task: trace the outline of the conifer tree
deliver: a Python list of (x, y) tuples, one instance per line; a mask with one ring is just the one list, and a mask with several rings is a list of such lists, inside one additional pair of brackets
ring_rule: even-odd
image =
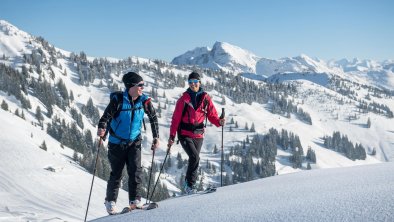
[(79, 161), (79, 159), (78, 154), (74, 149), (73, 160), (77, 162)]
[(250, 129), (250, 132), (255, 132), (255, 126), (253, 122)]
[(184, 187), (185, 183), (185, 175), (182, 173), (179, 180), (179, 185), (181, 192), (181, 193), (185, 193), (185, 188), (184, 190), (185, 186)]
[(203, 182), (205, 177), (202, 173), (202, 177), (201, 175), (200, 180), (197, 187), (197, 190), (200, 191), (204, 190), (204, 182)]
[(47, 146), (45, 142), (45, 140), (44, 140), (40, 147), (42, 149), (46, 151), (47, 151)]
[(376, 148), (374, 147), (371, 153), (372, 156), (375, 156), (376, 154)]
[(17, 108), (14, 113), (16, 116), (20, 117), (19, 110), (18, 108)]
[(51, 105), (47, 107), (47, 117), (50, 118), (52, 117), (53, 113), (53, 109)]
[(171, 157), (171, 155), (168, 155), (168, 158), (166, 162), (164, 167), (166, 171), (167, 170), (170, 168), (171, 168), (172, 164)]
[(309, 145), (307, 152), (307, 154), (306, 159), (312, 162), (312, 163), (316, 163), (316, 155), (314, 149), (313, 151)]
[(73, 92), (74, 91), (70, 90), (70, 100), (71, 102), (74, 101), (74, 97)]
[(300, 149), (302, 148), (297, 147), (293, 150), (291, 158), (290, 159), (293, 164), (293, 168), (301, 168), (302, 164), (302, 155)]
[(182, 169), (184, 165), (184, 162), (182, 158), (180, 153), (178, 152), (177, 158), (178, 162), (177, 167), (178, 169)]
[(213, 153), (216, 154), (218, 153), (218, 149), (216, 145), (216, 143), (214, 146)]
[(41, 123), (44, 119), (44, 118), (42, 114), (40, 106), (37, 106), (36, 110), (36, 114), (35, 115), (40, 124), (41, 124)]
[(230, 179), (230, 175), (226, 174), (225, 175), (223, 183), (224, 186), (231, 185), (232, 184)]
[(221, 103), (222, 105), (226, 105), (226, 100), (224, 96), (222, 96), (222, 100)]
[(1, 104), (1, 108), (6, 111), (8, 111), (8, 104), (4, 99)]

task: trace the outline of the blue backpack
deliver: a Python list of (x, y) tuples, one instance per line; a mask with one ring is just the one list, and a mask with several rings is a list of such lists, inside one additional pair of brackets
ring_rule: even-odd
[[(131, 111), (132, 113), (132, 117), (130, 118), (133, 118), (134, 112), (138, 110), (144, 109), (144, 102), (147, 100), (143, 101), (142, 100), (142, 105), (138, 107), (134, 107), (126, 109), (123, 109), (123, 93), (125, 92), (119, 91), (115, 91), (117, 92), (112, 92), (110, 95), (110, 99), (112, 100), (114, 99), (117, 103), (117, 107), (116, 111), (112, 117), (112, 118), (111, 123), (112, 123), (112, 121), (117, 121), (116, 118), (118, 118), (121, 112), (124, 111)], [(108, 131), (110, 134), (112, 136), (121, 141), (121, 142), (126, 140), (126, 139), (119, 136), (113, 131), (117, 129), (112, 129), (111, 125), (113, 124), (110, 124), (108, 124)], [(142, 118), (144, 129), (146, 132), (146, 128), (144, 118)]]

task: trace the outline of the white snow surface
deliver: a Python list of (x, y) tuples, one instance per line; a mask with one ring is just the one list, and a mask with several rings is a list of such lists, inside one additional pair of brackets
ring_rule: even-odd
[(267, 178), (230, 186), (218, 188), (217, 192), (209, 194), (187, 196), (166, 200), (158, 203), (160, 207), (149, 211), (134, 211), (127, 214), (105, 217), (93, 221), (98, 222), (153, 221), (284, 221), (328, 221), (394, 221), (394, 162), (353, 167), (307, 171)]
[[(0, 130), (2, 133), (0, 140), (0, 221), (8, 222), (25, 221), (82, 221), (85, 215), (92, 178), (92, 175), (87, 172), (72, 160), (73, 151), (66, 147), (64, 149), (60, 147), (58, 142), (50, 137), (45, 132), (21, 119), (10, 113), (0, 109)], [(106, 215), (104, 204), (106, 182), (96, 177), (92, 193), (89, 210), (88, 219), (92, 219)], [(126, 192), (121, 190), (119, 194), (119, 203), (127, 204), (128, 200)], [(45, 151), (40, 148), (43, 141), (44, 138), (49, 150)]]
[[(4, 20), (0, 20), (0, 52), (1, 52), (6, 56), (20, 56), (22, 52), (25, 52), (30, 50), (26, 47), (26, 45), (32, 37), (27, 33), (25, 32), (20, 30), (14, 26)], [(15, 41), (15, 37), (16, 37), (20, 40), (19, 41)]]

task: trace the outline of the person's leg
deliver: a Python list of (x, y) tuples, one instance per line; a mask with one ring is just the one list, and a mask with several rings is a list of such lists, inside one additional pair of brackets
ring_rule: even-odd
[(122, 177), (122, 173), (125, 163), (126, 160), (125, 155), (126, 157), (125, 152), (120, 145), (116, 144), (109, 143), (108, 148), (108, 156), (109, 162), (111, 166), (111, 171), (109, 179), (107, 184), (106, 199), (108, 201), (112, 201), (116, 202), (117, 199), (120, 186)]
[(142, 168), (141, 163), (141, 142), (137, 142), (128, 148), (127, 163), (127, 168), (129, 179), (128, 183), (129, 187), (129, 201), (131, 201), (140, 200), (141, 198)]
[(180, 141), (183, 148), (188, 155), (189, 157), (187, 170), (185, 179), (188, 184), (189, 187), (193, 187), (195, 184), (197, 179), (198, 173), (197, 171), (199, 166), (199, 160), (200, 160), (199, 156), (201, 148), (203, 142), (203, 138), (196, 138), (194, 139), (186, 137)]

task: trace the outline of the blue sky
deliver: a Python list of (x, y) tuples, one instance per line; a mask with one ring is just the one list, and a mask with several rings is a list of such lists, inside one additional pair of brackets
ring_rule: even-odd
[(196, 47), (207, 46), (211, 48), (216, 41), (227, 42), (250, 51), (261, 57), (276, 59), (283, 57), (292, 57), (302, 54), (323, 59), (366, 58), (379, 60), (394, 59), (394, 1), (386, 0), (328, 0), (324, 1), (310, 0), (245, 0), (241, 1), (221, 0), (203, 0), (195, 1), (177, 0), (157, 1), (147, 0), (131, 1), (69, 0), (65, 1), (49, 0), (0, 0), (0, 18), (12, 23), (19, 28), (36, 36), (41, 36), (57, 47), (70, 51), (77, 52), (83, 51), (90, 56), (125, 58), (129, 56), (138, 56), (148, 58), (154, 58), (170, 61), (177, 56)]

